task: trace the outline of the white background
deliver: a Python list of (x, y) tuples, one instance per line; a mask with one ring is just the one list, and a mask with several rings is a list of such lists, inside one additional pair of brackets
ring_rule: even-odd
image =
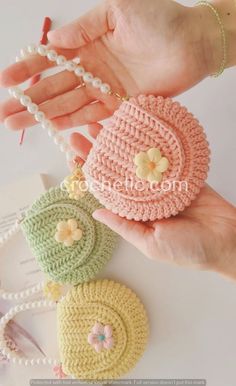
[[(136, 378), (206, 378), (209, 386), (235, 385), (236, 341), (236, 285), (212, 273), (197, 272), (149, 261), (133, 247), (122, 241), (116, 254), (103, 274), (104, 277), (113, 278), (125, 283), (136, 291), (142, 299), (147, 308), (150, 320), (151, 333), (149, 345), (143, 358), (129, 376)], [(236, 204), (236, 176), (235, 172), (236, 154), (236, 129), (235, 125), (236, 95), (236, 69), (230, 69), (219, 80), (211, 79), (206, 80), (192, 90), (178, 98), (198, 117), (205, 128), (212, 148), (212, 159), (210, 175), (208, 181), (215, 189), (232, 202)], [(0, 36), (1, 48), (0, 67), (3, 68), (13, 61), (20, 48), (33, 41), (37, 42), (43, 17), (47, 15), (53, 19), (56, 26), (66, 24), (98, 1), (88, 0), (84, 1), (72, 0), (61, 1), (53, 0), (30, 1), (26, 0), (0, 0), (1, 10)], [(0, 134), (0, 166), (1, 174), (0, 185), (30, 174), (41, 173), (48, 174), (54, 183), (66, 175), (67, 168), (63, 157), (39, 127), (28, 130), (24, 146), (20, 148), (18, 144), (18, 134), (8, 131), (2, 124)], [(7, 95), (5, 90), (0, 90), (0, 97), (2, 101)], [(47, 374), (35, 372), (36, 378)]]

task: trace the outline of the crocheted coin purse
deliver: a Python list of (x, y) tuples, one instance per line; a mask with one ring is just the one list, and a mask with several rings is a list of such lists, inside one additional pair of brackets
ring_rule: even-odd
[[(101, 130), (86, 162), (83, 169), (91, 192), (107, 208), (123, 217), (139, 221), (153, 220), (167, 218), (184, 210), (197, 196), (207, 177), (209, 165), (209, 146), (202, 128), (197, 120), (186, 108), (168, 98), (141, 95), (135, 98), (123, 97), (111, 89), (110, 85), (104, 83), (80, 65), (80, 58), (69, 60), (48, 47), (42, 46), (29, 45), (26, 49), (21, 50), (21, 56), (38, 55), (45, 57), (55, 65), (62, 66), (68, 71), (73, 73), (80, 81), (80, 87), (92, 86), (103, 94), (117, 97), (122, 103), (108, 124)], [(9, 90), (10, 94), (22, 104), (47, 131), (49, 135), (65, 154), (68, 160), (73, 159), (75, 155), (64, 139), (57, 131), (36, 104), (18, 87), (14, 87)]]
[(142, 95), (123, 102), (110, 121), (100, 132), (83, 169), (88, 185), (93, 187), (92, 192), (104, 206), (123, 217), (130, 219), (146, 221), (167, 218), (185, 209), (197, 196), (207, 177), (209, 165), (209, 146), (202, 128), (196, 118), (184, 107), (168, 98)]
[(79, 199), (74, 199), (70, 198), (67, 192), (58, 187), (51, 189), (41, 196), (33, 205), (21, 223), (22, 230), (42, 271), (51, 279), (62, 284), (70, 284), (75, 285), (92, 279), (99, 273), (110, 258), (114, 249), (116, 239), (116, 235), (110, 229), (92, 218), (92, 212), (101, 206), (95, 198), (88, 192)]
[(135, 366), (145, 349), (148, 337), (148, 320), (144, 307), (133, 291), (121, 284), (107, 280), (101, 280), (82, 284), (69, 291), (65, 297), (58, 302), (57, 309), (58, 328), (57, 332), (60, 357), (60, 364), (57, 360), (49, 358), (27, 359), (18, 356), (7, 348), (4, 336), (4, 332), (7, 324), (17, 314), (22, 311), (45, 307), (55, 307), (54, 302), (44, 301), (38, 301), (24, 304), (12, 308), (0, 321), (0, 347), (9, 360), (16, 364), (27, 365), (54, 365), (54, 371), (59, 378), (70, 377), (85, 380), (105, 380), (118, 378), (128, 372)]

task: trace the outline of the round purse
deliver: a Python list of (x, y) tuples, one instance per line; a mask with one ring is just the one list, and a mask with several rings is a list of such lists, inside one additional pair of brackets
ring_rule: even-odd
[(0, 241), (0, 247), (11, 241), (16, 233), (22, 230), (25, 237), (38, 264), (45, 276), (45, 280), (18, 292), (12, 292), (0, 287), (0, 298), (7, 300), (22, 301), (37, 294), (43, 293), (45, 297), (54, 300), (60, 299), (62, 292), (61, 284), (76, 285), (92, 279), (103, 269), (111, 257), (117, 242), (117, 235), (107, 227), (93, 218), (92, 213), (101, 206), (94, 196), (87, 192), (78, 198), (79, 191), (74, 189), (70, 194), (65, 188), (67, 184), (60, 187), (52, 188), (38, 198), (22, 219), (17, 221), (16, 223)]
[(83, 168), (84, 173), (93, 194), (106, 208), (117, 214), (128, 219), (140, 221), (156, 220), (176, 215), (187, 207), (197, 196), (207, 177), (209, 165), (209, 147), (203, 130), (196, 118), (177, 102), (173, 101), (169, 98), (141, 95), (128, 101), (124, 101), (108, 123), (102, 128)]
[(60, 300), (56, 306), (57, 314), (57, 334), (60, 360), (45, 357), (29, 359), (12, 352), (7, 346), (4, 336), (5, 328), (14, 316), (23, 311), (40, 308), (55, 307), (55, 303), (47, 301), (39, 301), (22, 304), (11, 309), (0, 321), (0, 348), (9, 361), (15, 364), (29, 366), (46, 365), (53, 366), (55, 374), (60, 378), (67, 377), (84, 380), (110, 380), (118, 378), (125, 374), (135, 366), (145, 350), (148, 337), (148, 321), (146, 312), (140, 300), (132, 290), (121, 284), (108, 280), (101, 280), (82, 284), (70, 290), (65, 297)]
[(95, 198), (88, 192), (78, 200), (70, 198), (67, 192), (59, 188), (52, 188), (38, 199), (32, 206), (21, 223), (21, 227), (32, 251), (41, 269), (49, 278), (58, 283), (75, 285), (92, 279), (100, 272), (111, 257), (113, 251), (116, 243), (116, 237), (115, 233), (92, 217), (92, 213), (101, 206)]

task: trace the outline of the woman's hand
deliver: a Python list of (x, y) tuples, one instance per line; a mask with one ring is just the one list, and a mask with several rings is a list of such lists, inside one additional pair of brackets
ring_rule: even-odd
[[(146, 2), (142, 0), (107, 0), (73, 23), (49, 34), (50, 43), (56, 47), (57, 51), (69, 58), (79, 55), (85, 68), (111, 85), (113, 90), (122, 94), (136, 95), (142, 93), (150, 93), (171, 96), (179, 93), (191, 87), (205, 77), (219, 68), (222, 52), (219, 28), (213, 14), (203, 7), (191, 8), (184, 7), (170, 0), (150, 0)], [(209, 187), (205, 187), (192, 206), (176, 217), (161, 221), (149, 223), (137, 223), (122, 219), (102, 209), (94, 215), (136, 246), (149, 257), (176, 262), (178, 264), (197, 266), (201, 268), (214, 269), (236, 278), (235, 255), (236, 251), (235, 242), (236, 238), (235, 209)], [(119, 105), (115, 97), (103, 95), (90, 86), (78, 88), (80, 81), (73, 73), (65, 71), (40, 81), (26, 92), (59, 130), (90, 123), (89, 127), (89, 133), (95, 137), (102, 126), (97, 122), (110, 116)], [(48, 60), (36, 55), (11, 66), (0, 74), (0, 82), (2, 86), (9, 87), (24, 82), (35, 74), (53, 66)], [(9, 127), (15, 129), (23, 129), (36, 123), (33, 118), (16, 100), (10, 99), (0, 105), (0, 119)], [(92, 144), (79, 134), (74, 134), (71, 142), (84, 160)], [(217, 0), (222, 4), (227, 2)]]
[[(217, 24), (208, 10), (198, 8), (189, 8), (169, 0), (132, 0), (108, 0), (101, 3), (95, 8), (71, 24), (49, 33), (50, 43), (61, 53), (70, 58), (79, 55), (84, 66), (89, 71), (111, 85), (113, 90), (123, 95), (149, 94), (151, 93), (166, 96), (173, 96), (191, 87), (215, 70), (206, 57), (206, 49), (210, 52), (205, 40), (209, 33), (209, 24), (218, 35), (219, 30)], [(103, 95), (89, 86), (77, 88), (81, 81), (74, 74), (64, 71), (56, 75), (51, 76), (25, 91), (47, 116), (59, 130), (98, 121), (109, 117), (117, 107), (117, 100), (113, 97)], [(52, 63), (45, 58), (36, 55), (11, 66), (0, 74), (0, 85), (7, 87), (12, 86), (25, 81), (35, 74), (51, 67)], [(0, 118), (10, 129), (21, 129), (34, 125), (34, 118), (16, 101), (11, 99), (0, 105)], [(219, 55), (216, 67), (220, 64), (221, 52), (220, 37), (213, 40), (219, 43)], [(207, 17), (201, 17), (204, 11)]]
[[(141, 222), (129, 221), (114, 214), (105, 209), (101, 209), (94, 212), (94, 218), (100, 221), (108, 226), (136, 247), (148, 257), (152, 259), (156, 259), (181, 265), (202, 269), (213, 270), (236, 279), (236, 208), (228, 202), (207, 185), (201, 191), (196, 200), (192, 202), (191, 206), (177, 216), (152, 222)], [(80, 157), (79, 162), (84, 162), (91, 147), (91, 143), (83, 136), (76, 133), (72, 135), (72, 145)], [(90, 129), (95, 137), (100, 130), (97, 126), (92, 125)]]

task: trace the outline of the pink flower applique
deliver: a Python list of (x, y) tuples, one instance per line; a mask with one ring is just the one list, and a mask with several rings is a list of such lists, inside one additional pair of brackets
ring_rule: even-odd
[(102, 349), (106, 349), (108, 350), (112, 348), (114, 342), (112, 334), (112, 328), (109, 324), (104, 326), (100, 323), (96, 322), (92, 329), (91, 333), (88, 336), (88, 343), (92, 346), (93, 346), (95, 350), (99, 353)]
[(60, 364), (58, 365), (57, 365), (53, 367), (53, 371), (55, 375), (58, 379), (63, 379), (67, 378), (67, 376), (64, 372), (62, 368), (62, 365)]

